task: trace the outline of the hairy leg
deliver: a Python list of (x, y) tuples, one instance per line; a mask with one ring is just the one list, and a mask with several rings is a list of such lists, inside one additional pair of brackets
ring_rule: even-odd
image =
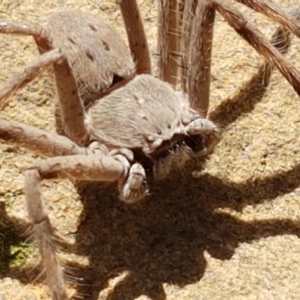
[(20, 23), (13, 21), (4, 20), (0, 20), (0, 33), (10, 34), (23, 35), (37, 36), (41, 35), (42, 31), (42, 28), (37, 25)]
[(62, 54), (59, 49), (54, 49), (42, 55), (37, 57), (23, 67), (21, 71), (17, 72), (5, 82), (0, 85), (0, 109), (3, 109), (7, 102), (8, 98), (14, 94), (17, 90), (21, 88), (34, 79), (43, 71), (48, 68), (54, 63), (64, 59)]
[(38, 47), (40, 42), (43, 46), (43, 48), (47, 48), (47, 50), (51, 50), (51, 43), (44, 31), (42, 27), (38, 26), (37, 24), (33, 24), (19, 23), (14, 21), (4, 20), (0, 20), (0, 33), (17, 35), (32, 36), (37, 43)]
[(45, 206), (41, 191), (40, 184), (43, 179), (56, 177), (60, 175), (65, 177), (67, 173), (75, 179), (106, 181), (113, 181), (117, 180), (123, 176), (124, 170), (123, 165), (112, 157), (102, 157), (98, 155), (94, 155), (88, 156), (80, 155), (78, 156), (71, 156), (57, 157), (41, 161), (25, 171), (25, 192), (29, 217), (33, 225), (33, 233), (38, 245), (48, 285), (51, 291), (52, 299), (57, 300), (65, 300), (69, 299), (66, 290), (66, 285), (63, 271), (57, 253), (57, 247), (54, 240), (53, 231)]
[(54, 64), (54, 68), (55, 80), (58, 94), (59, 98), (59, 105), (61, 112), (62, 122), (65, 134), (72, 140), (78, 144), (82, 145), (86, 144), (87, 138), (88, 138), (85, 127), (84, 120), (84, 108), (79, 96), (76, 81), (73, 75), (72, 70), (67, 60)]
[(236, 8), (230, 5), (218, 0), (211, 0), (213, 6), (236, 31), (242, 37), (260, 54), (265, 58), (267, 62), (276, 67), (288, 81), (293, 87), (296, 92), (300, 95), (300, 74), (288, 60), (264, 37), (261, 32), (257, 29), (247, 20), (244, 17)]
[(136, 63), (137, 70), (137, 74), (151, 74), (151, 62), (149, 49), (143, 23), (139, 9), (136, 0), (118, 0), (117, 3), (119, 4), (124, 22), (125, 27), (127, 34), (130, 49)]
[(60, 107), (63, 116), (64, 130), (69, 137), (78, 144), (83, 144), (83, 141), (86, 136), (84, 124), (84, 111), (79, 96), (78, 96), (76, 83), (68, 63), (59, 49), (54, 49), (39, 56), (26, 65), (22, 70), (16, 73), (9, 79), (0, 85), (0, 109), (3, 109), (8, 99), (14, 92), (28, 83), (38, 76), (43, 71), (52, 64), (53, 64), (55, 72), (56, 83), (60, 101)]
[(195, 16), (193, 20), (189, 53), (190, 59), (189, 57), (190, 67), (187, 74), (188, 80), (188, 93), (191, 105), (196, 110), (197, 110), (202, 117), (206, 117), (208, 111), (210, 94), (211, 61), (213, 34), (213, 28), (215, 17), (215, 11), (210, 1), (208, 0), (199, 1), (195, 10)]
[[(280, 26), (274, 33), (271, 38), (271, 43), (281, 54), (285, 54), (287, 53), (291, 43), (291, 31), (288, 30), (287, 27)], [(262, 67), (263, 75), (263, 83), (265, 86), (268, 85), (270, 76), (273, 69), (273, 65), (267, 62), (265, 62), (263, 68)], [(300, 7), (298, 6), (296, 7), (291, 7), (287, 9), (287, 11), (290, 15), (294, 16), (297, 20), (299, 23), (300, 17)]]
[[(39, 58), (34, 59), (32, 63), (28, 64), (25, 68), (25, 70), (15, 74), (12, 79), (2, 85), (5, 86), (12, 87), (12, 91), (17, 87), (25, 84), (36, 77), (45, 67), (53, 63), (57, 89), (60, 102), (60, 108), (62, 112), (62, 120), (64, 127), (64, 131), (68, 137), (69, 137), (78, 144), (83, 144), (86, 137), (86, 133), (84, 129), (84, 111), (78, 94), (77, 85), (70, 65), (66, 58), (59, 60), (57, 57), (55, 60), (55, 55), (59, 55), (60, 50), (52, 50), (51, 52), (52, 47), (51, 43), (43, 29), (37, 26), (24, 24), (8, 21), (0, 21), (0, 33), (27, 35), (32, 35), (36, 43), (41, 54)], [(11, 93), (3, 91), (3, 97), (8, 97)], [(0, 98), (0, 105), (1, 103), (1, 96)]]
[[(291, 33), (284, 28), (283, 27), (279, 27), (274, 33), (272, 36), (270, 41), (273, 46), (282, 54), (286, 54), (291, 43)], [(265, 86), (269, 85), (270, 76), (271, 78), (271, 73), (273, 69), (273, 65), (266, 61), (265, 61), (261, 69), (263, 77), (262, 76), (263, 82), (261, 83)]]
[(87, 154), (87, 149), (79, 146), (68, 138), (55, 133), (46, 131), (35, 127), (26, 125), (12, 120), (7, 121), (7, 120), (0, 119), (0, 140), (2, 140), (15, 143), (21, 146), (38, 153), (43, 156), (51, 156), (49, 157), (64, 155)]
[[(185, 5), (183, 14), (182, 29), (181, 51), (182, 55), (182, 77), (181, 81), (182, 89), (190, 95), (191, 106), (197, 110), (202, 117), (206, 117), (209, 106), (210, 90), (211, 48), (212, 49), (214, 10), (217, 9), (217, 4), (213, 0), (195, 1), (197, 0), (183, 4)], [(278, 29), (272, 37), (271, 43), (280, 53), (285, 54), (289, 45), (289, 30), (299, 36), (300, 32), (297, 20), (299, 13), (296, 9), (291, 10), (291, 14), (285, 12), (270, 1), (236, 0), (246, 5), (280, 23), (283, 27)], [(272, 55), (270, 56), (264, 49), (269, 49), (270, 44), (252, 25), (250, 30), (257, 36), (266, 44), (263, 49), (256, 45), (252, 42), (253, 38), (247, 38), (247, 33), (240, 29), (242, 22), (247, 23), (246, 19), (233, 7), (225, 4), (219, 0), (219, 4), (227, 8), (227, 14), (231, 10), (231, 23), (227, 20), (230, 24), (234, 28), (255, 47), (257, 51), (265, 56), (266, 60), (263, 70), (264, 84), (267, 84), (274, 64), (271, 57), (277, 54), (275, 49), (271, 49)], [(292, 67), (280, 54), (275, 64), (289, 81), (293, 85), (297, 92), (298, 78), (297, 73), (294, 77)], [(186, 53), (187, 45), (189, 47), (188, 58)], [(241, 17), (239, 24), (237, 20)]]
[(57, 253), (57, 249), (53, 235), (53, 229), (46, 210), (40, 187), (42, 180), (60, 177), (69, 177), (76, 180), (110, 182), (119, 181), (120, 192), (123, 192), (121, 200), (131, 203), (137, 200), (137, 196), (141, 196), (141, 191), (144, 187), (145, 172), (141, 165), (137, 164), (130, 165), (134, 155), (131, 151), (124, 149), (113, 151), (107, 156), (101, 153), (100, 149), (96, 144), (90, 148), (97, 154), (83, 155), (61, 156), (46, 159), (36, 163), (25, 171), (25, 192), (29, 217), (33, 225), (33, 232), (38, 245), (48, 284), (52, 294), (52, 299), (63, 300), (68, 299), (63, 271)]
[(159, 59), (158, 63), (159, 73), (159, 78), (164, 81), (168, 82), (174, 86), (176, 86), (178, 73), (179, 62), (178, 58), (180, 53), (179, 52), (179, 40), (180, 36), (179, 23), (179, 12), (178, 1), (172, 0), (165, 0), (163, 1), (159, 1), (158, 20), (158, 49)]
[(298, 37), (300, 38), (300, 24), (297, 20), (296, 16), (289, 12), (285, 11), (270, 0), (262, 0), (258, 1), (254, 0), (235, 0), (240, 3), (241, 3), (258, 12), (263, 14), (290, 31)]
[(181, 61), (180, 66), (181, 70), (180, 74), (181, 86), (182, 91), (188, 94), (188, 75), (190, 64), (190, 55), (189, 53), (191, 36), (190, 34), (192, 31), (192, 26), (194, 22), (196, 6), (197, 6), (197, 0), (190, 1), (182, 1), (180, 5), (183, 5), (181, 22), (181, 28), (180, 49)]

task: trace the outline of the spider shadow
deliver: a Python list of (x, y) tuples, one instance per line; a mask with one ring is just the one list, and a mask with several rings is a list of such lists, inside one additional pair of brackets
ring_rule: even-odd
[(25, 264), (27, 256), (33, 249), (29, 242), (29, 233), (31, 232), (31, 228), (30, 224), (23, 221), (14, 217), (8, 215), (6, 209), (6, 205), (4, 202), (0, 202), (0, 278), (8, 277), (17, 278), (22, 281), (24, 274), (31, 273), (35, 278), (38, 274), (38, 270), (29, 269), (25, 268), (20, 271), (19, 266)]
[[(205, 175), (197, 180), (188, 177), (182, 178), (179, 173), (170, 180), (153, 187), (153, 193), (145, 202), (132, 206), (127, 206), (118, 201), (112, 192), (97, 186), (85, 185), (80, 192), (83, 200), (86, 219), (77, 233), (77, 245), (74, 252), (89, 257), (90, 265), (86, 270), (75, 264), (71, 264), (72, 270), (77, 269), (73, 275), (86, 279), (86, 286), (79, 286), (79, 293), (94, 295), (90, 299), (98, 299), (99, 293), (107, 286), (108, 280), (125, 271), (129, 273), (111, 291), (108, 299), (113, 300), (123, 299), (127, 300), (134, 299), (143, 294), (148, 296), (152, 299), (167, 299), (163, 287), (164, 283), (181, 286), (197, 282), (203, 277), (206, 267), (205, 250), (214, 258), (222, 260), (230, 260), (240, 243), (246, 243), (266, 237), (288, 234), (295, 235), (300, 235), (300, 223), (287, 219), (277, 219), (248, 222), (243, 221), (229, 214), (217, 211), (221, 208), (228, 208), (239, 211), (248, 204), (253, 205), (273, 199), (277, 196), (291, 192), (300, 185), (300, 165), (288, 172), (280, 174), (261, 180), (251, 181), (240, 184), (227, 183), (209, 175)], [(92, 246), (81, 243), (88, 236), (93, 236)]]
[(234, 96), (222, 101), (214, 110), (210, 113), (209, 118), (217, 124), (221, 128), (225, 128), (236, 121), (238, 118), (247, 113), (249, 113), (254, 109), (256, 104), (260, 102), (267, 90), (270, 79), (272, 73), (270, 69), (263, 63), (259, 68), (257, 72), (242, 86)]
[[(292, 191), (300, 185), (300, 166), (296, 166), (290, 170), (264, 179), (250, 180), (242, 184), (226, 182), (207, 174), (197, 180), (181, 174), (174, 174), (171, 179), (152, 186), (150, 197), (140, 204), (127, 206), (118, 201), (115, 193), (103, 187), (89, 184), (81, 184), (78, 189), (84, 204), (84, 212), (85, 220), (77, 233), (77, 245), (73, 252), (89, 257), (90, 265), (86, 270), (75, 263), (70, 265), (75, 272), (73, 276), (86, 278), (86, 285), (79, 286), (79, 294), (92, 296), (87, 299), (98, 299), (99, 293), (107, 286), (110, 279), (123, 272), (127, 272), (124, 278), (115, 285), (107, 297), (111, 300), (127, 300), (134, 299), (141, 295), (148, 295), (151, 299), (166, 300), (166, 295), (162, 285), (166, 283), (181, 286), (197, 282), (204, 276), (207, 263), (203, 252), (208, 252), (212, 257), (222, 260), (230, 260), (240, 243), (246, 243), (266, 237), (286, 234), (299, 235), (300, 223), (287, 219), (276, 219), (261, 221), (245, 222), (229, 214), (219, 212), (220, 207), (240, 211), (247, 205), (255, 205)], [(222, 103), (212, 114), (212, 119), (220, 121), (225, 128), (243, 114), (251, 111), (264, 95), (266, 87), (262, 85), (262, 75), (261, 70), (241, 90), (237, 96)], [(88, 235), (93, 237), (93, 247), (81, 243)]]

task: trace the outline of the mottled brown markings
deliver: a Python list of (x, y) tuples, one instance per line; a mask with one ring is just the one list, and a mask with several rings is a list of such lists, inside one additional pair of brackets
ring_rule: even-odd
[(72, 38), (68, 37), (68, 42), (69, 40), (72, 44), (76, 45), (76, 43)]
[(96, 26), (92, 24), (88, 24), (91, 30), (96, 32), (97, 31), (97, 27)]
[(107, 42), (103, 41), (102, 41), (104, 48), (106, 51), (110, 51), (110, 48)]
[(88, 49), (87, 48), (86, 53), (87, 57), (93, 62), (94, 61), (94, 57), (90, 50)]

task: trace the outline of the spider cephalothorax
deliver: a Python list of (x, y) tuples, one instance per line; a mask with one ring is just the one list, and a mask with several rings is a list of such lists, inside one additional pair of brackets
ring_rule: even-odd
[[(211, 147), (218, 138), (219, 131), (213, 123), (206, 119), (201, 118), (199, 114), (190, 107), (187, 97), (180, 93), (173, 90), (170, 85), (155, 78), (150, 75), (138, 75), (124, 86), (105, 97), (95, 102), (88, 110), (85, 123), (90, 141), (94, 140), (106, 145), (109, 151), (122, 148), (131, 149), (142, 165), (148, 166), (147, 161), (151, 163), (156, 179), (167, 176), (175, 166), (183, 167), (187, 160)], [(212, 138), (208, 144), (204, 144), (204, 135)]]
[[(164, 178), (174, 170), (180, 170), (188, 161), (211, 152), (219, 137), (219, 129), (207, 117), (209, 98), (212, 31), (216, 11), (266, 59), (268, 69), (276, 66), (299, 94), (300, 92), (300, 74), (282, 55), (239, 11), (225, 1), (213, 0), (187, 1), (159, 1), (158, 51), (159, 55), (159, 79), (154, 78), (151, 71), (151, 62), (142, 20), (135, 0), (118, 1), (126, 29), (130, 51), (117, 32), (100, 17), (84, 12), (68, 11), (52, 14), (44, 27), (20, 24), (8, 21), (0, 21), (0, 33), (32, 35), (41, 54), (21, 71), (0, 85), (0, 106), (3, 107), (10, 95), (33, 79), (46, 67), (53, 65), (58, 98), (56, 109), (57, 125), (61, 134), (56, 134), (10, 120), (0, 120), (0, 139), (7, 141), (12, 141), (31, 150), (50, 157), (28, 167), (25, 173), (25, 191), (28, 210), (53, 299), (60, 300), (68, 299), (63, 272), (56, 253), (51, 224), (47, 214), (41, 193), (40, 184), (42, 180), (55, 177), (70, 177), (76, 180), (117, 182), (121, 201), (131, 203), (143, 199), (147, 193), (147, 180), (148, 170), (156, 179)], [(284, 27), (279, 31), (287, 38), (290, 31), (299, 36), (300, 26), (295, 18), (282, 10), (269, 1), (239, 0), (243, 4), (272, 18)], [(179, 74), (182, 92), (177, 91), (177, 80)], [(280, 46), (275, 37), (273, 45)], [(179, 66), (183, 67), (179, 73)]]

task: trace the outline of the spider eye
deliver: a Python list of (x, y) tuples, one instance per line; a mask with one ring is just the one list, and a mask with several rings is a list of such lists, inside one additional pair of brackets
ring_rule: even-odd
[(157, 134), (161, 135), (162, 133), (163, 132), (159, 129), (157, 129)]

